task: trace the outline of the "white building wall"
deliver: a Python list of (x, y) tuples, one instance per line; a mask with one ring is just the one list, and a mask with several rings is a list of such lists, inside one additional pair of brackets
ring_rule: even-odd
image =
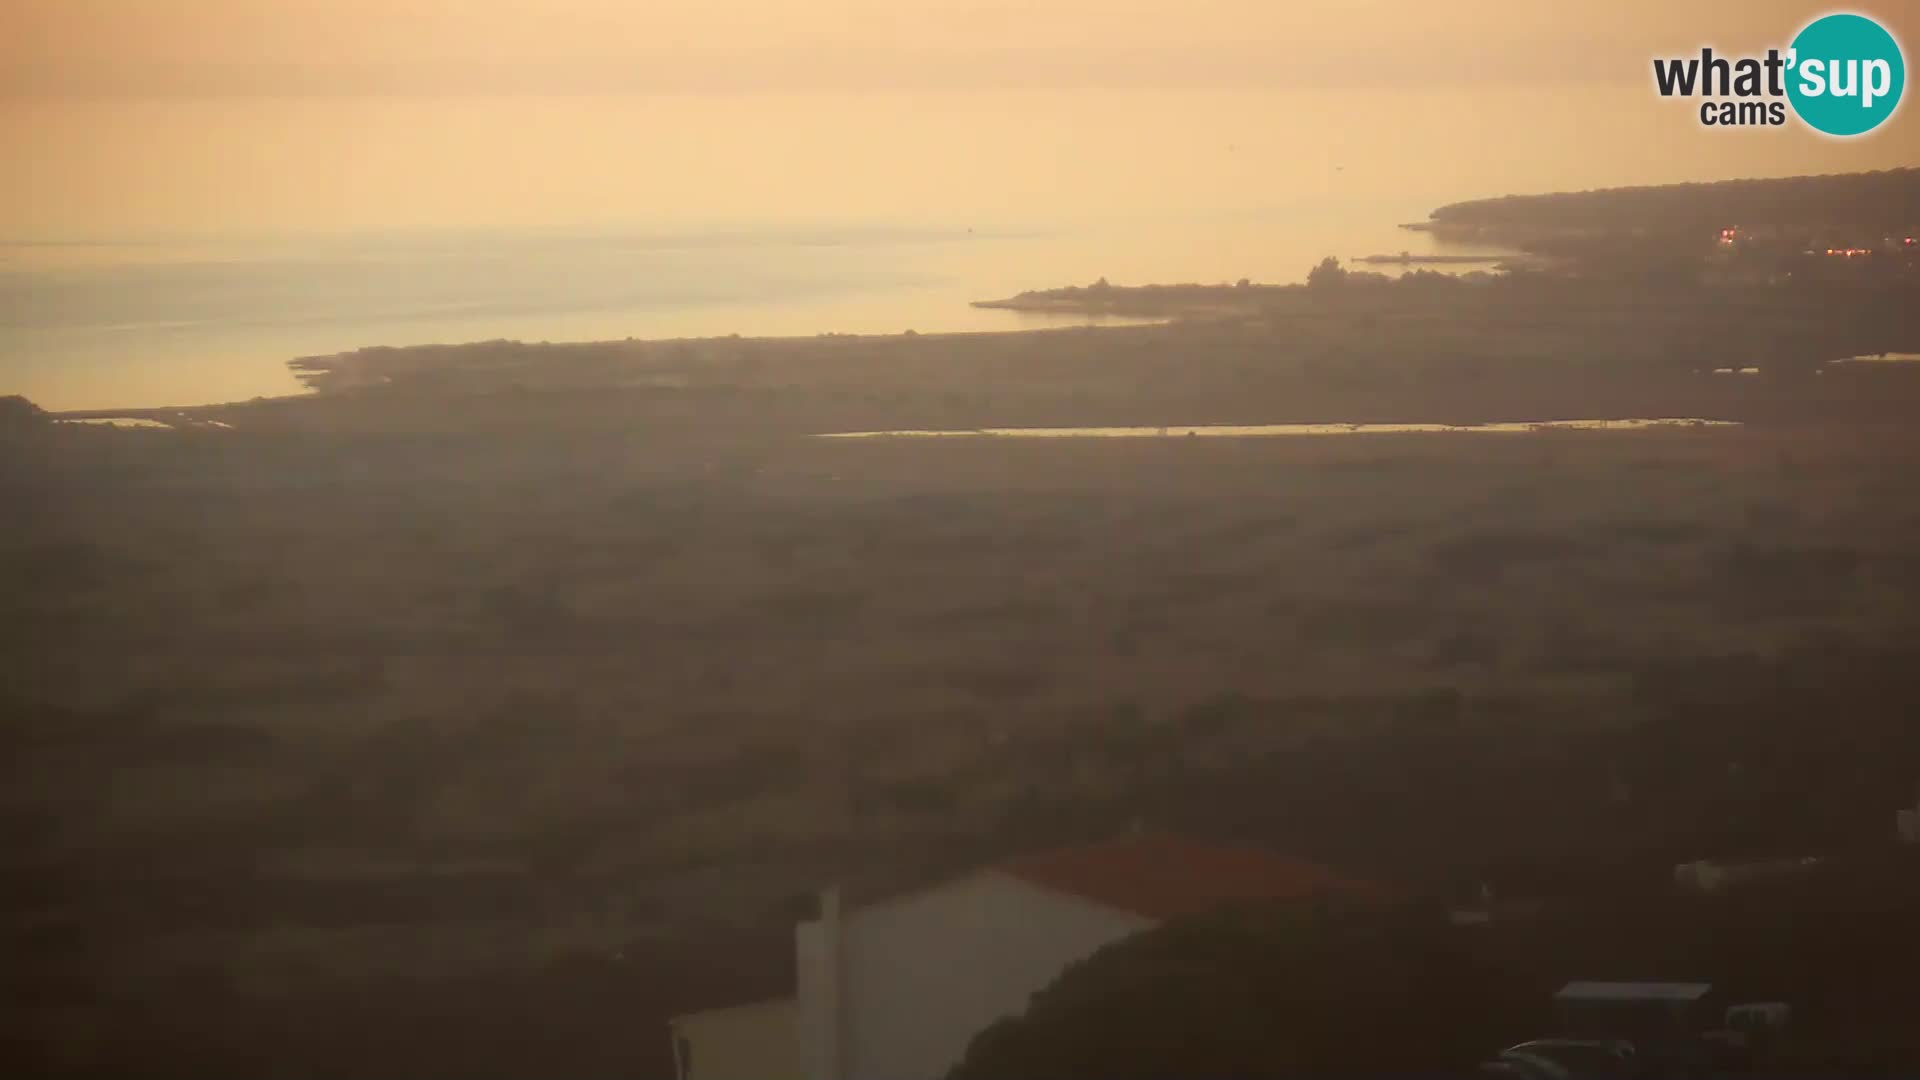
[(723, 1009), (718, 1009), (674, 1018), (669, 1029), (676, 1041), (675, 1052), (681, 1080), (800, 1080), (801, 1068), (796, 1048), (795, 1002), (791, 999), (782, 999)]
[(1007, 874), (986, 871), (932, 890), (845, 914), (841, 927), (839, 1077), (830, 1076), (832, 1023), (827, 1000), (833, 984), (819, 921), (799, 925), (796, 936), (802, 1053), (810, 1080), (937, 1080), (960, 1059), (973, 1036), (999, 1018), (1024, 1011), (1031, 995), (1051, 982), (1067, 966), (1111, 942), (1153, 926), (1151, 920), (1036, 886)]
[(827, 938), (819, 920), (796, 924), (796, 1022), (799, 1054), (805, 1080), (832, 1080), (838, 1069), (831, 1040), (836, 1039), (833, 996), (838, 993), (839, 982), (828, 962)]

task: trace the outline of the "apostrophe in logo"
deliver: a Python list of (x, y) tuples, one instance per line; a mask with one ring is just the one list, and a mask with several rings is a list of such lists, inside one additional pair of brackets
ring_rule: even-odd
[(1814, 20), (1803, 28), (1786, 49), (1770, 48), (1763, 56), (1731, 57), (1719, 55), (1709, 46), (1696, 57), (1653, 60), (1656, 89), (1663, 97), (1702, 98), (1698, 113), (1700, 124), (1709, 127), (1777, 127), (1787, 125), (1790, 111), (1815, 130), (1834, 137), (1856, 137), (1880, 127), (1897, 111), (1905, 86), (1905, 60), (1894, 36), (1873, 19), (1853, 13), (1833, 13)]
[(1788, 96), (1796, 113), (1806, 124), (1828, 135), (1847, 137), (1869, 132), (1891, 117), (1899, 105), (1905, 82), (1904, 58), (1897, 42), (1889, 32), (1873, 20), (1856, 14), (1832, 14), (1813, 21), (1796, 36), (1789, 52)]

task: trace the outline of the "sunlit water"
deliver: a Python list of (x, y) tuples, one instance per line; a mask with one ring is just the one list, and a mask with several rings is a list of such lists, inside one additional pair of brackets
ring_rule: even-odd
[(0, 101), (0, 139), (15, 167), (0, 171), (0, 393), (24, 393), (50, 409), (153, 407), (297, 392), (284, 361), (369, 346), (468, 341), (1017, 329), (1049, 319), (968, 307), (969, 301), (1108, 277), (1114, 283), (1296, 281), (1322, 256), (1435, 251), (1429, 238), (1396, 228), (1447, 201), (1510, 192), (1900, 165), (1895, 139), (1811, 143), (1792, 133), (1742, 140), (1705, 135), (1637, 83), (1528, 96), (1493, 87), (1329, 91), (1036, 91), (858, 94)]
[[(673, 232), (497, 232), (359, 235), (315, 240), (199, 242), (193, 245), (0, 247), (0, 392), (21, 392), (50, 409), (195, 404), (298, 392), (284, 360), (376, 345), (493, 340), (562, 341), (743, 335), (984, 331), (1140, 319), (975, 309), (970, 301), (1104, 276), (1130, 280), (1112, 267), (1134, 263), (1131, 281), (1153, 281), (1144, 253), (1165, 242), (1166, 230), (1202, 237), (1221, 225), (1201, 221), (1188, 225), (1084, 226), (1051, 230), (913, 229), (854, 227)], [(1271, 236), (1274, 250), (1295, 254), (1221, 262), (1221, 266), (1264, 265), (1270, 277), (1295, 277), (1321, 251), (1338, 242), (1320, 221), (1295, 227), (1276, 214), (1238, 226)], [(1393, 212), (1382, 207), (1345, 234), (1391, 233)]]
[(1883, 353), (1857, 356), (1831, 361), (1834, 364), (1901, 364), (1920, 363), (1920, 353)]
[(89, 417), (89, 418), (57, 420), (55, 423), (120, 428), (171, 429), (171, 425), (147, 418), (129, 417)]
[(1690, 418), (1629, 418), (1625, 419), (1579, 419), (1533, 422), (1503, 422), (1472, 425), (1456, 425), (1429, 423), (1339, 424), (1210, 425), (1109, 427), (1003, 428), (937, 430), (904, 430), (828, 433), (817, 437), (843, 439), (889, 438), (1172, 438), (1199, 437), (1230, 438), (1410, 434), (1521, 434), (1566, 430), (1589, 431), (1636, 431), (1660, 428), (1736, 427), (1739, 422)]

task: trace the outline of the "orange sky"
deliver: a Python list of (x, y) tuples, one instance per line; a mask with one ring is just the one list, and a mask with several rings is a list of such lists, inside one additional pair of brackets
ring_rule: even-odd
[[(0, 88), (16, 93), (233, 93), (368, 89), (409, 91), (569, 89), (568, 81), (637, 88), (764, 89), (829, 82), (841, 87), (1028, 83), (1123, 86), (1221, 82), (1319, 85), (1508, 79), (1539, 83), (1642, 76), (1636, 61), (1710, 40), (1728, 47), (1753, 47), (1781, 40), (1824, 6), (1784, 0), (1192, 0), (290, 0), (0, 0)], [(1878, 0), (1858, 6), (1912, 36), (1913, 0)]]
[[(1734, 51), (1777, 45), (1824, 7), (1780, 0), (455, 0), (0, 0), (0, 239), (244, 230), (284, 231), (720, 220), (1057, 221), (1069, 213), (1125, 215), (1260, 206), (1305, 198), (1446, 199), (1520, 191), (1854, 170), (1920, 164), (1920, 118), (1911, 105), (1879, 134), (1841, 144), (1801, 130), (1703, 131), (1684, 103), (1653, 95), (1649, 59), (1712, 44)], [(1919, 57), (1920, 0), (1876, 0), (1859, 8), (1882, 17)]]

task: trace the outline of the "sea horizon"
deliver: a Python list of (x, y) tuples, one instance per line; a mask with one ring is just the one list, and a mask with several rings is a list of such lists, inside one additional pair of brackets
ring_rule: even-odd
[[(287, 361), (368, 347), (515, 339), (529, 341), (1009, 330), (1059, 324), (1062, 319), (970, 308), (970, 302), (1105, 278), (1117, 284), (1299, 281), (1321, 257), (1440, 251), (1433, 238), (1398, 228), (1449, 202), (1516, 192), (1806, 173), (1801, 136), (1702, 140), (1659, 116), (1665, 104), (1641, 86), (1592, 85), (1543, 98), (1496, 85), (1432, 90), (995, 90), (853, 94), (390, 99), (20, 100), (0, 102), (0, 131), (36, 165), (0, 180), (0, 389), (58, 411), (200, 404), (300, 392)], [(1816, 172), (1907, 164), (1890, 140), (1863, 140)], [(1524, 155), (1510, 152), (1516, 126), (1538, 136)]]
[(481, 228), (426, 227), (325, 234), (186, 235), (0, 242), (0, 388), (57, 411), (196, 405), (304, 392), (288, 362), (360, 349), (501, 340), (564, 342), (745, 336), (989, 332), (1139, 320), (1074, 313), (1015, 312), (974, 308), (972, 302), (1104, 278), (1116, 284), (1253, 281), (1297, 283), (1320, 257), (1465, 251), (1399, 228), (1410, 204), (1342, 205), (1336, 203), (1117, 223), (1094, 220), (1045, 229), (1019, 225), (944, 226), (861, 222), (719, 223), (681, 230), (630, 225)]

